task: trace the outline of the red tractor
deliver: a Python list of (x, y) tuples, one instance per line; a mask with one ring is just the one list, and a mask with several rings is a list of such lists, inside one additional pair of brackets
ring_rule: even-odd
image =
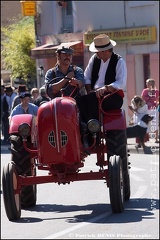
[[(113, 213), (121, 213), (124, 209), (124, 204), (130, 197), (130, 180), (126, 131), (126, 124), (125, 111), (120, 109), (104, 112), (101, 107), (103, 101), (106, 96), (99, 101), (99, 121), (93, 118), (86, 124), (79, 121), (79, 111), (75, 100), (72, 94), (69, 96), (63, 96), (57, 97), (48, 102), (41, 104), (39, 108), (37, 117), (27, 114), (16, 115), (12, 117), (10, 124), (11, 158), (11, 162), (3, 166), (2, 182), (3, 188), (3, 197), (7, 217), (11, 221), (21, 218), (21, 208), (30, 207), (36, 205), (37, 193), (36, 188), (37, 184), (48, 183), (66, 184), (74, 181), (99, 180), (105, 181), (109, 191), (111, 207)], [(97, 154), (97, 161), (96, 165), (100, 168), (97, 172), (92, 171), (86, 172), (80, 172), (84, 166), (84, 162), (90, 154)], [(88, 132), (92, 135), (92, 142), (87, 148), (85, 139)], [(43, 170), (48, 171), (46, 175), (37, 175), (37, 170)], [(54, 78), (50, 83), (53, 84)]]

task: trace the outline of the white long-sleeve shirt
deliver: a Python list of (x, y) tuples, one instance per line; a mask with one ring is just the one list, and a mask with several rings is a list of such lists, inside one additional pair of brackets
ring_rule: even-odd
[[(141, 120), (144, 115), (147, 114), (148, 114), (148, 107), (146, 103), (145, 105), (135, 110), (137, 111), (134, 113), (134, 124), (138, 124), (140, 126), (144, 128), (148, 128), (148, 125), (144, 122)], [(133, 108), (135, 107), (133, 106), (135, 105), (131, 104)]]
[[(116, 89), (120, 89), (124, 90), (126, 86), (127, 76), (127, 69), (126, 64), (123, 58), (120, 58), (117, 63), (116, 67), (116, 71), (115, 82), (114, 82), (108, 85), (113, 87)], [(95, 84), (94, 89), (95, 89), (99, 88), (105, 85), (105, 77), (106, 71), (108, 67), (110, 60), (109, 58), (105, 63), (102, 59), (101, 62), (100, 67), (98, 75), (98, 78)], [(84, 72), (85, 84), (91, 84), (91, 79), (92, 71), (94, 60), (94, 58), (96, 54), (94, 54), (90, 59), (86, 68)]]

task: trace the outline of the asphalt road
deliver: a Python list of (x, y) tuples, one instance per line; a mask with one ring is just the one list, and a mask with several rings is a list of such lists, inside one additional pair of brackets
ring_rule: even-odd
[[(53, 183), (41, 184), (37, 185), (37, 203), (35, 207), (21, 211), (21, 219), (12, 223), (7, 219), (4, 207), (3, 198), (3, 192), (1, 192), (1, 239), (134, 239), (159, 239), (159, 152), (158, 143), (154, 148), (154, 154), (143, 154), (141, 148), (138, 154), (134, 147), (134, 141), (129, 140), (128, 146), (130, 153), (129, 161), (131, 162), (130, 176), (131, 180), (131, 199), (125, 203), (125, 209), (123, 213), (117, 214), (113, 214), (110, 207), (109, 190), (103, 180), (97, 181), (87, 181), (75, 182), (65, 185), (60, 185)], [(82, 171), (96, 170), (97, 166), (95, 165), (96, 159), (96, 155), (91, 155), (86, 159), (85, 166)], [(7, 147), (1, 147), (1, 173), (4, 164), (10, 161), (10, 153)], [(38, 171), (38, 174), (44, 174), (44, 171)]]

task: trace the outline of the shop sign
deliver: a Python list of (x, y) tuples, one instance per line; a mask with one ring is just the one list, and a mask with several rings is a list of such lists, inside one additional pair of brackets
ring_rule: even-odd
[(126, 29), (112, 30), (97, 31), (89, 32), (84, 33), (84, 44), (87, 45), (88, 45), (93, 41), (94, 37), (95, 37), (100, 34), (103, 33), (107, 34), (109, 37), (119, 43), (131, 43), (138, 44), (151, 43), (155, 43), (156, 41), (156, 26), (153, 26), (149, 27), (131, 28)]
[(20, 1), (21, 5), (22, 13), (23, 16), (36, 16), (36, 5), (35, 1)]

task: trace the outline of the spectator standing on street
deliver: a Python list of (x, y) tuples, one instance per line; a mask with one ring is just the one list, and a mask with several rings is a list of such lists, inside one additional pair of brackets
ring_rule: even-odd
[(159, 91), (156, 87), (155, 84), (155, 80), (151, 78), (150, 78), (146, 80), (146, 82), (147, 88), (143, 89), (142, 93), (141, 94), (142, 99), (145, 101), (148, 106), (148, 113), (154, 117), (154, 120), (151, 122), (150, 127), (149, 133), (153, 134), (153, 128), (155, 129), (154, 133), (155, 137), (155, 143), (159, 143), (158, 134), (159, 121), (159, 117), (157, 109), (159, 100)]
[[(12, 111), (14, 107), (21, 103), (20, 97), (19, 96), (23, 93), (27, 92), (28, 90), (26, 87), (26, 85), (19, 85), (17, 91), (18, 92), (17, 96), (14, 97), (12, 104)], [(33, 103), (33, 101), (30, 97), (30, 102)]]
[(16, 94), (11, 86), (6, 86), (5, 88), (6, 98), (9, 108), (9, 114), (11, 112), (13, 100), (15, 97), (16, 95), (17, 97), (17, 92)]
[(50, 101), (50, 99), (47, 94), (46, 91), (46, 90), (45, 86), (42, 86), (39, 90), (39, 92), (40, 96), (35, 99), (34, 104), (38, 106), (39, 107), (42, 102)]
[(12, 111), (9, 118), (11, 118), (15, 115), (22, 114), (31, 114), (35, 116), (37, 116), (38, 108), (35, 104), (31, 103), (30, 104), (30, 100), (31, 94), (28, 92), (24, 92), (26, 93), (23, 93), (20, 95), (21, 103), (16, 106)]
[(3, 104), (3, 112), (2, 116), (3, 126), (4, 138), (2, 142), (0, 142), (4, 145), (6, 145), (10, 143), (9, 136), (10, 136), (9, 133), (9, 118), (8, 118), (10, 114), (12, 106), (12, 103), (14, 98), (17, 94), (14, 92), (12, 87), (10, 86), (6, 86), (5, 89), (5, 96), (4, 96), (2, 104)]
[(4, 136), (4, 127), (2, 118), (3, 112), (3, 101), (5, 94), (6, 96), (5, 91), (5, 86), (3, 85), (1, 85), (1, 110), (0, 108), (1, 114), (0, 112), (1, 116), (0, 114), (1, 119), (0, 119), (2, 127), (1, 132), (2, 130), (2, 136)]
[(32, 88), (31, 91), (31, 98), (33, 101), (34, 103), (35, 99), (39, 96), (39, 89), (37, 88)]

